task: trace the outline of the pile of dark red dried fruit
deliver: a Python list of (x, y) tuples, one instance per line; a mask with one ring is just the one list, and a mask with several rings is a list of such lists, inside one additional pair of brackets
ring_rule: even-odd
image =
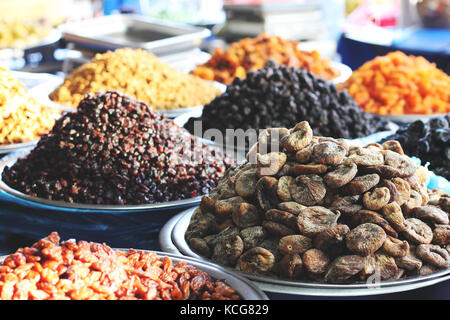
[(401, 143), (406, 154), (410, 156), (414, 156), (420, 159), (424, 165), (429, 161), (429, 169), (437, 174), (450, 180), (450, 114), (443, 117), (432, 118), (426, 123), (419, 120), (403, 126), (399, 128), (395, 134), (386, 138), (388, 140), (396, 140)]
[(426, 274), (450, 266), (450, 196), (439, 190), (427, 190), (425, 183), (428, 174), (424, 167), (418, 166), (405, 154), (397, 141), (386, 141), (383, 145), (373, 144), (363, 147), (349, 144), (347, 140), (313, 136), (313, 132), (307, 122), (301, 122), (289, 130), (285, 128), (267, 129), (248, 153), (246, 162), (227, 173), (209, 195), (203, 197), (200, 206), (193, 215), (185, 236), (192, 249), (217, 263), (249, 273), (295, 280), (334, 283), (349, 283), (370, 280), (372, 276), (381, 280), (394, 280), (409, 276)]
[(97, 204), (143, 204), (185, 199), (205, 194), (215, 187), (218, 180), (233, 161), (229, 159), (221, 152), (202, 143), (196, 138), (167, 118), (151, 110), (146, 104), (114, 91), (109, 91), (95, 95), (88, 94), (80, 103), (77, 113), (69, 113), (58, 120), (50, 133), (42, 138), (36, 147), (26, 158), (18, 160), (11, 168), (6, 168), (3, 174), (3, 180), (10, 186), (28, 195), (74, 203)]
[(18, 249), (15, 254), (8, 255), (0, 265), (0, 300), (129, 300), (234, 300), (241, 299), (239, 293), (224, 282), (213, 279), (206, 273), (183, 261), (175, 263), (168, 257), (159, 258), (155, 252), (131, 250), (127, 252), (112, 249), (106, 245), (92, 242), (69, 240), (60, 243), (59, 235), (54, 232), (47, 237), (38, 241), (30, 247)]
[(194, 121), (202, 121), (202, 131), (212, 128), (219, 129), (224, 135), (227, 129), (263, 129), (273, 127), (293, 127), (298, 121), (308, 121), (317, 135), (339, 138), (358, 138), (389, 129), (390, 123), (363, 111), (346, 91), (338, 92), (335, 85), (310, 73), (305, 68), (297, 69), (284, 66), (277, 66), (270, 60), (263, 69), (249, 71), (245, 79), (236, 78), (227, 88), (225, 93), (217, 97), (210, 103), (205, 106), (201, 118), (191, 118), (184, 127), (194, 134)]

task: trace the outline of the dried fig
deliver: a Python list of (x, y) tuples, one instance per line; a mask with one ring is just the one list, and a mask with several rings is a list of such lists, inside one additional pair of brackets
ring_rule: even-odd
[(338, 197), (332, 202), (330, 206), (333, 207), (339, 207), (346, 206), (354, 204), (359, 204), (361, 199), (361, 195), (353, 195), (355, 196), (350, 196)]
[(388, 150), (386, 150), (385, 153), (384, 160), (384, 164), (392, 167), (399, 170), (400, 174), (398, 175), (401, 177), (408, 177), (414, 174), (416, 170), (416, 166), (411, 158), (407, 157), (406, 155), (402, 155), (398, 153)]
[(399, 232), (405, 232), (408, 227), (407, 225), (400, 206), (396, 202), (392, 202), (383, 207), (382, 212), (384, 217), (394, 228), (396, 230)]
[(301, 163), (307, 163), (311, 161), (312, 154), (313, 150), (314, 144), (311, 144), (296, 152), (295, 159), (296, 157), (296, 162)]
[(314, 205), (321, 201), (325, 197), (326, 193), (326, 188), (321, 177), (317, 175), (303, 175), (296, 178), (296, 183), (291, 185), (290, 190), (291, 196), (294, 201), (303, 205), (310, 206)]
[(427, 221), (438, 224), (442, 224), (447, 225), (449, 222), (449, 218), (447, 213), (437, 207), (431, 206), (421, 206), (415, 208), (411, 210), (410, 215), (421, 220)]
[(405, 203), (402, 207), (404, 212), (409, 214), (411, 211), (413, 209), (422, 205), (422, 198), (420, 194), (416, 191), (412, 189), (411, 188), (410, 197)]
[(384, 229), (385, 232), (389, 235), (390, 235), (397, 238), (398, 234), (391, 226), (381, 215), (376, 212), (368, 210), (361, 210), (357, 212), (358, 213), (352, 215), (350, 219), (351, 225), (357, 226), (366, 223), (372, 223), (377, 225)]
[(216, 201), (215, 206), (215, 212), (216, 216), (220, 219), (225, 219), (231, 217), (232, 212), (235, 208), (239, 208), (240, 204), (245, 202), (245, 201), (242, 197), (238, 196), (230, 198)]
[(389, 203), (390, 197), (390, 193), (388, 188), (384, 187), (379, 187), (381, 188), (376, 188), (372, 191), (366, 192), (363, 196), (363, 203), (364, 205), (367, 209), (377, 211), (381, 209), (386, 205)]
[(256, 183), (258, 182), (259, 178), (256, 172), (256, 168), (253, 168), (246, 170), (241, 173), (237, 175), (235, 182), (235, 190), (238, 195), (242, 197), (251, 197), (255, 195), (256, 191)]
[(269, 272), (274, 267), (275, 261), (275, 257), (271, 252), (266, 249), (259, 247), (255, 247), (248, 250), (242, 254), (239, 260), (239, 267), (241, 271), (254, 274), (264, 274)]
[(296, 229), (297, 225), (297, 216), (288, 212), (276, 209), (271, 209), (267, 211), (266, 211), (265, 215), (266, 219), (272, 221), (280, 223), (294, 230)]
[(349, 182), (356, 176), (357, 172), (357, 165), (351, 162), (349, 163), (345, 163), (340, 165), (336, 167), (336, 169), (328, 173), (324, 176), (324, 180), (328, 187), (333, 188), (337, 188), (341, 187), (345, 185)]
[(259, 207), (264, 211), (266, 211), (272, 208), (276, 207), (278, 202), (277, 189), (278, 180), (275, 178), (266, 176), (259, 179), (256, 185), (256, 195), (258, 202)]
[(384, 159), (382, 154), (380, 150), (376, 150), (367, 148), (356, 147), (350, 149), (348, 159), (352, 162), (359, 166), (375, 166), (384, 164)]
[(300, 212), (297, 218), (297, 224), (301, 234), (311, 237), (315, 236), (319, 233), (325, 230), (330, 227), (335, 225), (339, 217), (339, 214), (335, 214), (330, 210), (326, 208), (318, 206), (314, 206), (306, 208)]
[(207, 243), (204, 239), (200, 238), (192, 238), (189, 240), (189, 244), (191, 248), (202, 256), (206, 257), (210, 257), (211, 253), (211, 249), (209, 247)]
[(327, 166), (323, 164), (309, 163), (311, 164), (298, 164), (293, 167), (293, 175), (298, 176), (298, 175), (313, 174), (322, 174), (326, 172), (327, 172)]
[(438, 268), (432, 265), (424, 264), (423, 264), (418, 273), (419, 276), (422, 276), (433, 273), (438, 271)]
[(295, 230), (283, 224), (277, 222), (265, 220), (262, 224), (265, 229), (271, 234), (278, 236), (282, 236), (291, 235), (296, 233)]
[(381, 280), (387, 280), (392, 279), (396, 277), (398, 272), (398, 268), (397, 266), (394, 258), (384, 254), (378, 253), (374, 254), (375, 260), (375, 272), (379, 274)]
[(233, 210), (232, 217), (234, 224), (240, 228), (245, 228), (257, 225), (261, 222), (261, 218), (257, 207), (249, 203), (244, 202), (239, 205), (239, 207)]
[(438, 245), (428, 244), (421, 244), (417, 246), (416, 251), (417, 256), (424, 261), (434, 266), (441, 268), (450, 268), (450, 255), (446, 250), (442, 248)]
[(414, 251), (410, 248), (406, 256), (394, 259), (398, 267), (403, 268), (409, 271), (415, 271), (419, 270), (422, 266), (422, 261), (417, 258), (415, 254), (415, 249)]
[(229, 235), (220, 238), (213, 250), (212, 260), (221, 265), (234, 266), (237, 260), (241, 255), (244, 249), (244, 245), (242, 239), (237, 235)]
[(436, 225), (435, 229), (433, 231), (433, 238), (432, 242), (436, 244), (444, 246), (450, 244), (450, 225)]
[(333, 254), (340, 251), (345, 239), (346, 234), (350, 231), (349, 226), (341, 224), (337, 224), (326, 229), (318, 234), (317, 235), (314, 240), (314, 247), (319, 249), (325, 252), (333, 252)]
[(291, 152), (295, 152), (303, 148), (308, 145), (311, 141), (313, 136), (313, 132), (308, 122), (302, 121), (295, 126), (291, 131), (293, 131), (289, 135), (283, 136), (280, 140), (280, 145), (286, 150)]
[(311, 273), (314, 274), (322, 274), (326, 272), (329, 265), (330, 261), (327, 255), (322, 251), (318, 249), (309, 249), (303, 254), (302, 258), (303, 264), (306, 270)]
[(404, 153), (403, 149), (401, 145), (398, 141), (394, 140), (388, 140), (383, 143), (382, 146), (384, 150), (389, 150), (397, 153), (403, 155)]
[(450, 213), (450, 196), (442, 196), (439, 200), (439, 205), (444, 212)]
[(379, 226), (375, 224), (369, 223), (365, 223), (351, 230), (346, 236), (346, 244), (348, 249), (352, 252), (359, 254), (363, 256), (367, 256), (373, 253), (378, 250), (382, 246), (386, 239), (386, 234), (384, 230)]
[(245, 250), (258, 246), (264, 239), (266, 235), (266, 234), (263, 227), (261, 226), (256, 226), (247, 228), (241, 230), (239, 235), (243, 241), (244, 245), (244, 250)]
[(263, 176), (272, 176), (278, 173), (279, 170), (283, 167), (286, 162), (287, 158), (286, 154), (282, 152), (273, 152), (266, 154), (262, 155), (258, 153), (256, 154), (257, 172), (258, 176), (262, 177)]
[(288, 255), (284, 255), (280, 262), (279, 261), (278, 267), (280, 274), (281, 277), (292, 279), (298, 279), (302, 276), (303, 265), (301, 257), (297, 254), (295, 254), (289, 255), (288, 253)]
[(380, 177), (376, 174), (369, 174), (365, 175), (356, 177), (351, 181), (345, 185), (342, 189), (343, 192), (348, 195), (358, 195), (370, 190), (378, 184), (380, 180)]
[(312, 244), (312, 240), (309, 238), (305, 236), (296, 234), (297, 235), (289, 235), (281, 238), (279, 242), (279, 248), (278, 248), (281, 253), (290, 255), (295, 254), (301, 254), (311, 248)]
[(345, 255), (337, 258), (332, 262), (325, 275), (325, 281), (329, 283), (344, 283), (353, 276), (359, 273), (364, 267), (365, 263), (365, 259), (358, 255)]
[(414, 218), (409, 218), (405, 220), (406, 225), (406, 229), (404, 233), (405, 238), (410, 241), (419, 244), (427, 244), (431, 243), (433, 237), (433, 233), (430, 227), (425, 223), (418, 219)]
[(390, 179), (392, 178), (399, 177), (401, 174), (400, 170), (390, 166), (384, 165), (379, 165), (375, 166), (367, 166), (362, 168), (362, 172), (369, 173), (375, 173), (384, 178)]
[(406, 256), (409, 250), (409, 243), (390, 236), (387, 236), (387, 237), (382, 247), (383, 250), (389, 255), (396, 258), (400, 258)]
[(326, 165), (338, 165), (342, 163), (347, 153), (346, 149), (340, 145), (330, 141), (326, 141), (315, 145), (313, 149), (312, 157), (315, 162)]
[(295, 184), (295, 180), (293, 177), (289, 176), (283, 176), (279, 178), (277, 188), (277, 194), (280, 200), (283, 201), (291, 201), (291, 197), (290, 190), (291, 185)]
[(292, 201), (287, 201), (289, 202), (283, 202), (278, 204), (278, 208), (281, 210), (286, 211), (295, 215), (298, 215), (301, 211), (302, 210), (306, 208), (306, 207), (302, 205)]
[(394, 178), (390, 181), (395, 185), (398, 195), (396, 201), (400, 206), (407, 202), (407, 201), (410, 197), (410, 194), (411, 190), (410, 186), (404, 179), (400, 178)]

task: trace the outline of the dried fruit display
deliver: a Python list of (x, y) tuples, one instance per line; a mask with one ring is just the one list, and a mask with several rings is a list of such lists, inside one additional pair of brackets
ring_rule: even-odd
[[(345, 140), (313, 136), (309, 124), (303, 120), (291, 129), (277, 128), (286, 133), (266, 154), (259, 154), (259, 145), (267, 143), (267, 135), (261, 134), (257, 144), (251, 148), (256, 155), (248, 154), (247, 160), (229, 171), (219, 182), (217, 187), (204, 197), (192, 217), (186, 232), (185, 237), (193, 250), (217, 263), (259, 276), (276, 277), (288, 280), (333, 283), (351, 283), (369, 281), (375, 274), (382, 280), (395, 280), (424, 274), (450, 267), (450, 227), (449, 222), (450, 196), (439, 190), (427, 190), (425, 183), (427, 178), (422, 167), (417, 165), (403, 153), (401, 145), (395, 141), (388, 141), (382, 145), (374, 143), (366, 146), (360, 146)], [(324, 171), (307, 172), (302, 162), (306, 159), (308, 167), (324, 166)], [(229, 204), (226, 211), (221, 210), (222, 203)], [(298, 153), (307, 150), (298, 161)], [(303, 165), (302, 170), (296, 170), (298, 165)], [(275, 161), (276, 165), (270, 166), (270, 161)], [(261, 170), (268, 167), (272, 169), (268, 171)]]
[(0, 67), (0, 145), (12, 144), (30, 141), (36, 139), (50, 131), (55, 122), (57, 116), (61, 111), (54, 108), (49, 108), (43, 105), (31, 97), (24, 85), (19, 80), (15, 79), (9, 70)]
[(231, 84), (236, 77), (245, 78), (247, 71), (263, 68), (265, 63), (269, 60), (273, 60), (279, 65), (286, 65), (289, 67), (304, 68), (321, 78), (330, 80), (339, 76), (339, 71), (332, 67), (330, 59), (323, 59), (317, 51), (308, 52), (298, 49), (298, 42), (283, 39), (278, 36), (271, 36), (263, 33), (254, 38), (245, 38), (239, 41), (232, 43), (227, 49), (217, 48), (213, 53), (210, 59), (205, 63), (196, 67), (191, 73), (204, 79), (216, 81), (227, 84)]
[(353, 72), (349, 79), (344, 83), (339, 85), (339, 89), (346, 89), (366, 112), (385, 115), (390, 114), (396, 115), (405, 114), (444, 114), (450, 112), (450, 77), (443, 71), (437, 68), (435, 64), (429, 62), (423, 57), (408, 56), (397, 50), (384, 56), (379, 56), (367, 62)]
[[(298, 122), (308, 121), (311, 127), (317, 135), (338, 138), (356, 138), (366, 136), (379, 131), (389, 130), (391, 123), (383, 120), (376, 116), (363, 112), (353, 99), (346, 91), (338, 92), (335, 85), (317, 77), (303, 69), (289, 68), (285, 66), (277, 66), (270, 60), (263, 69), (248, 72), (246, 79), (236, 79), (231, 85), (227, 86), (226, 92), (216, 98), (204, 107), (201, 117), (189, 119), (185, 126), (191, 133), (198, 133), (194, 130), (196, 121), (202, 121), (202, 133), (209, 129), (219, 129), (226, 138), (226, 129), (233, 129), (254, 130), (275, 127), (294, 127)], [(307, 133), (298, 132), (294, 135), (286, 136), (282, 130), (278, 135), (283, 139), (282, 144), (290, 151), (299, 150), (305, 150), (304, 145), (307, 141)], [(342, 157), (342, 149), (338, 147), (329, 158), (322, 161), (332, 164), (339, 162)], [(332, 145), (323, 141), (324, 145), (316, 146), (324, 151)], [(304, 156), (306, 164), (307, 154), (299, 154), (299, 158)], [(295, 135), (303, 135), (304, 139), (298, 139)], [(291, 144), (296, 141), (296, 145)]]
[(14, 253), (6, 257), (0, 264), (0, 300), (167, 300), (237, 300), (242, 298), (238, 292), (223, 281), (214, 279), (209, 275), (184, 261), (174, 263), (169, 257), (158, 257), (156, 253), (151, 251), (140, 251), (131, 249), (127, 252), (112, 249), (105, 244), (83, 241), (77, 241), (73, 239), (61, 242), (58, 234), (54, 231), (49, 236), (38, 241), (30, 247), (20, 248)]
[(153, 109), (160, 110), (177, 109), (179, 108), (201, 106), (213, 100), (221, 92), (214, 85), (198, 77), (184, 73), (159, 60), (156, 56), (142, 49), (123, 48), (96, 55), (93, 60), (75, 69), (65, 81), (49, 95), (52, 101), (75, 108), (87, 93), (97, 93), (98, 91), (117, 90), (149, 104)]
[(433, 118), (425, 123), (419, 120), (402, 126), (397, 130), (395, 134), (386, 138), (381, 141), (390, 140), (398, 140), (402, 145), (404, 153), (410, 156), (414, 156), (420, 159), (424, 165), (428, 162), (430, 163), (429, 168), (438, 175), (442, 176), (450, 181), (450, 115), (445, 116)]
[(26, 157), (17, 161), (13, 166), (4, 170), (3, 179), (8, 185), (26, 194), (47, 199), (64, 201), (72, 203), (101, 204), (140, 204), (171, 201), (195, 197), (209, 192), (234, 160), (227, 157), (218, 149), (206, 145), (170, 120), (149, 108), (148, 105), (115, 91), (109, 91), (95, 95), (88, 94), (81, 102), (76, 113), (68, 113), (58, 120), (50, 133), (42, 138), (34, 150)]

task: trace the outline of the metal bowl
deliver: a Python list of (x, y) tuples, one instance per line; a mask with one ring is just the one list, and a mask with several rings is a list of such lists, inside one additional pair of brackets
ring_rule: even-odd
[[(166, 252), (154, 251), (160, 258), (169, 257), (174, 263), (181, 262), (186, 262), (211, 276), (213, 278), (219, 280), (223, 280), (230, 286), (236, 290), (244, 300), (268, 300), (268, 296), (256, 286), (245, 278), (231, 271), (214, 264), (193, 258), (183, 256), (179, 254), (167, 253)], [(5, 256), (0, 257), (0, 263), (7, 257)], [(119, 249), (117, 250), (129, 251), (125, 249)], [(147, 250), (138, 250), (141, 251), (149, 251)]]
[[(386, 281), (367, 283), (345, 284), (346, 285), (334, 284), (327, 284), (285, 280), (269, 277), (259, 276), (241, 272), (239, 274), (253, 281), (262, 291), (298, 295), (321, 296), (332, 296), (336, 297), (351, 296), (362, 296), (386, 294), (407, 291), (429, 286), (443, 281), (450, 280), (450, 268), (427, 275), (392, 281)], [(180, 253), (187, 256), (208, 261), (191, 250), (184, 237), (190, 220), (195, 208), (191, 208), (171, 218), (161, 230), (159, 239), (160, 245), (163, 251)]]
[[(62, 201), (51, 200), (43, 198), (30, 196), (12, 188), (5, 183), (2, 178), (0, 180), (0, 191), (5, 193), (7, 197), (12, 198), (16, 202), (25, 203), (29, 205), (43, 205), (50, 209), (67, 209), (76, 211), (78, 210), (99, 211), (103, 212), (107, 211), (118, 212), (149, 211), (155, 211), (174, 210), (194, 206), (200, 203), (201, 196), (188, 199), (151, 204), (131, 205), (104, 205), (90, 204), (70, 203)], [(5, 168), (13, 165), (19, 158), (27, 156), (27, 153), (20, 153), (2, 160), (0, 163), (0, 177), (1, 177)]]

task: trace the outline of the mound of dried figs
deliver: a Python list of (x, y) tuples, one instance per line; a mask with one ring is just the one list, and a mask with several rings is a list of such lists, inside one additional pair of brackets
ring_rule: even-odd
[(297, 281), (307, 281), (327, 283), (351, 283), (369, 281), (373, 279), (392, 280), (425, 274), (450, 267), (450, 196), (439, 190), (427, 190), (425, 183), (428, 174), (424, 167), (418, 166), (406, 155), (397, 141), (387, 141), (382, 144), (372, 144), (362, 147), (346, 140), (314, 136), (308, 122), (302, 121), (290, 130), (283, 128), (266, 129), (249, 152), (245, 162), (228, 170), (213, 191), (204, 197), (193, 215), (185, 235), (186, 241), (195, 252), (217, 263), (248, 273)]

